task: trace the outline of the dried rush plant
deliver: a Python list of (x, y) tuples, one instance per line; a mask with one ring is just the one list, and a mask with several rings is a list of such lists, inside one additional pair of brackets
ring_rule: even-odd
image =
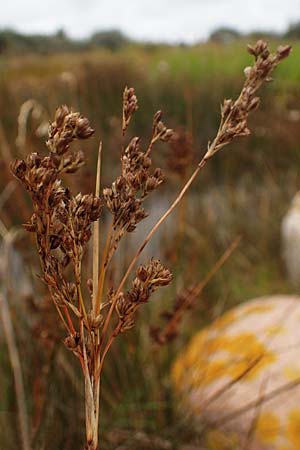
[[(266, 43), (259, 41), (254, 47), (248, 46), (248, 50), (255, 59), (253, 66), (245, 68), (245, 81), (240, 94), (236, 100), (225, 100), (221, 108), (221, 121), (216, 137), (208, 146), (207, 150), (190, 177), (170, 207), (151, 230), (133, 257), (126, 272), (117, 287), (110, 286), (106, 276), (109, 265), (121, 239), (127, 233), (133, 232), (137, 226), (147, 215), (143, 205), (148, 195), (159, 187), (164, 178), (161, 170), (152, 168), (151, 152), (155, 143), (159, 140), (164, 142), (169, 141), (173, 133), (162, 123), (160, 110), (154, 116), (151, 141), (145, 151), (141, 150), (139, 137), (135, 137), (125, 146), (126, 132), (131, 119), (138, 106), (134, 88), (125, 88), (123, 99), (121, 173), (109, 188), (105, 188), (100, 196), (100, 172), (101, 148), (99, 153), (95, 194), (73, 196), (68, 188), (63, 186), (61, 178), (64, 173), (75, 173), (84, 163), (84, 152), (71, 152), (70, 147), (73, 141), (91, 138), (93, 131), (87, 119), (63, 106), (56, 111), (54, 122), (50, 126), (46, 157), (34, 152), (24, 160), (16, 160), (12, 165), (12, 173), (19, 179), (31, 196), (34, 211), (29, 221), (24, 226), (27, 231), (34, 233), (42, 267), (42, 279), (48, 287), (55, 307), (67, 334), (64, 344), (79, 360), (84, 380), (86, 412), (86, 450), (96, 450), (100, 448), (99, 437), (100, 380), (105, 358), (116, 337), (135, 326), (136, 313), (140, 306), (149, 301), (155, 291), (171, 282), (173, 274), (157, 259), (151, 259), (147, 264), (138, 266), (130, 284), (124, 289), (143, 250), (154, 234), (179, 203), (201, 170), (212, 156), (237, 137), (250, 135), (247, 124), (248, 114), (259, 106), (259, 98), (254, 95), (264, 81), (268, 81), (273, 70), (290, 52), (290, 46), (280, 46), (274, 54), (270, 53)], [(85, 249), (93, 231), (93, 277), (87, 281), (87, 290), (82, 279), (82, 260)], [(98, 223), (104, 207), (112, 214), (112, 221), (106, 236), (103, 253), (100, 258)]]

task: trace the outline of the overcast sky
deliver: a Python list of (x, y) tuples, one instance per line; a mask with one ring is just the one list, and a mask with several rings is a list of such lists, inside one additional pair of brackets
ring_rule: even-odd
[(40, 32), (50, 33), (62, 28), (73, 37), (85, 37), (96, 30), (117, 28), (134, 38), (147, 40), (184, 41), (192, 42), (206, 37), (211, 31), (220, 26), (231, 26), (241, 31), (262, 30), (283, 31), (292, 22), (300, 20), (300, 0), (7, 0), (1, 0), (0, 28), (9, 27), (28, 33)]

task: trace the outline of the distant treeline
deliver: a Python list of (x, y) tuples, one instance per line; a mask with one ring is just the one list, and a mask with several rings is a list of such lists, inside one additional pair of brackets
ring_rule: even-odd
[(54, 34), (50, 35), (38, 34), (24, 34), (8, 29), (0, 31), (0, 54), (17, 54), (32, 53), (45, 54), (61, 52), (72, 52), (88, 50), (93, 48), (100, 47), (106, 48), (115, 51), (127, 45), (133, 41), (121, 32), (117, 30), (102, 31), (95, 33), (87, 39), (81, 40), (72, 39), (62, 30), (60, 30)]
[[(70, 37), (62, 30), (57, 31), (56, 33), (51, 35), (39, 34), (23, 34), (10, 29), (0, 30), (0, 54), (20, 54), (29, 53), (48, 54), (62, 52), (78, 52), (88, 50), (95, 48), (105, 48), (113, 51), (117, 51), (128, 45), (134, 45), (148, 47), (154, 47), (162, 44), (147, 43), (135, 41), (120, 31), (115, 29), (96, 32), (86, 39), (77, 40)], [(245, 35), (232, 28), (226, 27), (219, 28), (212, 32), (207, 41), (227, 43), (240, 38), (253, 37), (258, 36), (264, 38), (279, 38), (300, 39), (300, 21), (289, 26), (288, 30), (284, 33), (262, 32), (263, 31), (255, 32)]]

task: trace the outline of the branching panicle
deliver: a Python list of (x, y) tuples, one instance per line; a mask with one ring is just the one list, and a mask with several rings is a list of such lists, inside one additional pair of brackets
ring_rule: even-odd
[(90, 126), (88, 119), (80, 115), (80, 113), (70, 111), (66, 105), (65, 105), (58, 108), (55, 115), (55, 121), (50, 125), (49, 134), (49, 138), (46, 144), (50, 151), (59, 155), (62, 155), (67, 152), (71, 143), (75, 140), (80, 139), (87, 139), (93, 135), (94, 131)]
[(123, 95), (123, 108), (122, 129), (122, 134), (124, 135), (131, 119), (132, 115), (137, 111), (138, 107), (138, 103), (137, 98), (135, 94), (134, 88), (130, 87), (132, 88), (125, 87)]
[[(107, 266), (115, 251), (122, 237), (128, 232), (133, 232), (139, 223), (149, 215), (142, 206), (144, 201), (150, 193), (156, 190), (164, 182), (164, 174), (160, 168), (152, 169), (152, 162), (150, 155), (153, 144), (159, 139), (166, 142), (170, 139), (173, 133), (172, 129), (167, 129), (161, 120), (162, 114), (159, 110), (154, 117), (151, 141), (146, 151), (142, 151), (139, 137), (132, 138), (121, 154), (121, 175), (112, 183), (111, 187), (103, 189), (103, 199), (108, 209), (113, 216), (113, 232), (110, 238), (109, 247), (107, 251), (107, 256), (104, 265)], [(137, 110), (137, 98), (134, 92), (133, 88), (125, 88), (123, 96), (123, 135), (127, 127), (132, 115)]]
[(262, 84), (271, 80), (270, 76), (279, 63), (290, 54), (291, 46), (280, 46), (274, 54), (269, 51), (267, 44), (263, 41), (259, 40), (254, 47), (247, 45), (248, 52), (255, 57), (255, 63), (251, 66), (245, 68), (244, 72), (246, 79), (240, 94), (237, 100), (225, 100), (221, 108), (221, 121), (219, 130), (217, 135), (213, 142), (209, 145), (206, 155), (207, 159), (224, 147), (237, 137), (247, 136), (251, 133), (248, 127), (248, 117), (249, 113), (257, 109), (260, 103), (260, 99), (255, 94)]
[(153, 126), (152, 131), (153, 135), (152, 137), (152, 141), (157, 141), (155, 140), (159, 139), (164, 142), (168, 142), (172, 137), (174, 132), (172, 129), (168, 129), (165, 125), (161, 119), (162, 119), (162, 111), (157, 111), (154, 116), (153, 121)]
[[(42, 266), (41, 278), (49, 288), (54, 305), (67, 332), (64, 344), (79, 359), (85, 382), (86, 428), (86, 449), (98, 450), (98, 434), (100, 387), (100, 377), (105, 358), (116, 336), (134, 326), (139, 307), (150, 300), (152, 294), (161, 287), (169, 285), (172, 279), (172, 273), (156, 259), (151, 259), (149, 263), (138, 267), (130, 287), (126, 292), (126, 284), (142, 252), (155, 233), (179, 203), (208, 160), (218, 151), (237, 137), (250, 134), (247, 123), (249, 113), (259, 107), (259, 99), (255, 94), (264, 81), (269, 80), (274, 68), (290, 53), (290, 46), (279, 47), (275, 54), (271, 54), (265, 42), (259, 41), (255, 47), (248, 47), (248, 51), (255, 57), (255, 64), (245, 70), (246, 81), (237, 100), (225, 100), (221, 109), (221, 123), (216, 137), (209, 145), (206, 153), (172, 204), (152, 228), (132, 259), (117, 288), (108, 285), (107, 269), (121, 238), (128, 232), (132, 232), (147, 215), (143, 203), (150, 193), (156, 190), (165, 179), (161, 169), (152, 167), (151, 152), (156, 141), (167, 142), (173, 140), (171, 145), (183, 145), (184, 141), (163, 123), (161, 110), (154, 115), (151, 140), (143, 152), (139, 137), (134, 137), (126, 147), (125, 134), (134, 113), (138, 108), (137, 99), (133, 88), (125, 88), (123, 96), (121, 164), (120, 175), (103, 192), (103, 198), (99, 198), (100, 186), (100, 162), (98, 162), (96, 190), (97, 195), (77, 193), (74, 197), (68, 188), (64, 187), (61, 179), (63, 174), (76, 172), (84, 163), (84, 152), (70, 152), (72, 141), (90, 138), (93, 132), (88, 120), (64, 105), (56, 111), (54, 122), (50, 125), (47, 146), (49, 152), (45, 157), (33, 152), (24, 160), (16, 160), (11, 166), (13, 174), (18, 178), (30, 195), (33, 203), (33, 214), (23, 228), (35, 235)], [(176, 334), (183, 312), (191, 307), (206, 283), (201, 282), (190, 291), (184, 291), (178, 298), (172, 311), (165, 313), (166, 324), (162, 330), (157, 328), (153, 332), (160, 343), (167, 342)], [(88, 299), (84, 299), (82, 287), (82, 256), (92, 233), (91, 225), (94, 221), (93, 278), (87, 281)], [(99, 259), (99, 238), (96, 232), (103, 204), (112, 215), (112, 223), (107, 234), (103, 253)], [(174, 166), (182, 178), (187, 168), (183, 160), (187, 149), (180, 149), (174, 156)], [(218, 263), (206, 277), (206, 282), (219, 267)], [(98, 262), (100, 267), (98, 280)]]
[(151, 259), (148, 264), (139, 266), (136, 272), (136, 276), (132, 282), (131, 289), (125, 294), (121, 293), (119, 294), (116, 306), (117, 313), (119, 317), (119, 323), (117, 327), (119, 332), (123, 332), (133, 327), (135, 322), (135, 314), (140, 305), (149, 301), (151, 294), (161, 287), (169, 285), (172, 280), (172, 275), (170, 271), (162, 265), (158, 259)]

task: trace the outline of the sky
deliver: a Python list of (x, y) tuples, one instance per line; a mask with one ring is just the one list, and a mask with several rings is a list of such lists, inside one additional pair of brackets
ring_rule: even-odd
[(2, 0), (0, 20), (0, 28), (12, 28), (24, 33), (52, 33), (59, 29), (64, 29), (71, 37), (80, 38), (87, 37), (95, 31), (111, 29), (119, 29), (131, 37), (140, 40), (177, 42), (181, 41), (190, 43), (207, 38), (210, 32), (221, 26), (229, 26), (243, 32), (255, 30), (284, 31), (290, 23), (300, 21), (300, 0), (7, 0)]

